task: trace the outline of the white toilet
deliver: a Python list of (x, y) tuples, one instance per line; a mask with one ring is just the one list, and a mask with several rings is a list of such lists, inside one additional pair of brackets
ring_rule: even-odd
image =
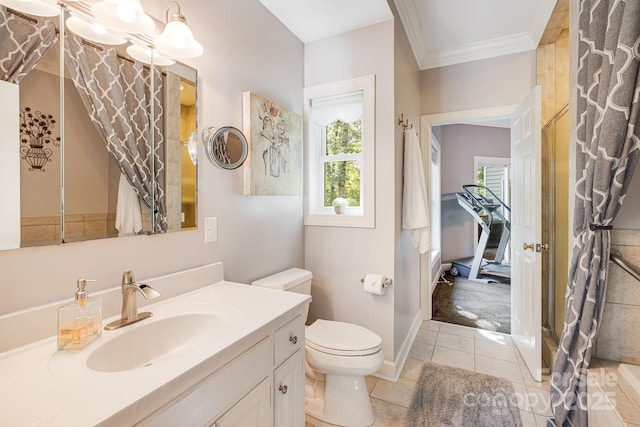
[[(306, 402), (305, 410), (308, 414), (325, 422), (341, 426), (362, 427), (371, 425), (375, 421), (364, 376), (375, 373), (382, 365), (384, 360), (381, 337), (369, 330), (358, 325), (342, 322), (319, 319), (305, 329), (305, 352), (307, 365), (305, 394)], [(293, 268), (256, 281), (252, 285), (307, 294), (311, 293), (312, 272), (303, 269)]]

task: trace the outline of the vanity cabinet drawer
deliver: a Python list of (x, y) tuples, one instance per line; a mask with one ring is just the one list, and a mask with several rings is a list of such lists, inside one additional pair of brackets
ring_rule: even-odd
[(297, 317), (276, 331), (275, 336), (275, 362), (276, 366), (286, 359), (297, 350), (304, 347), (305, 331), (304, 321), (301, 316), (297, 316)]

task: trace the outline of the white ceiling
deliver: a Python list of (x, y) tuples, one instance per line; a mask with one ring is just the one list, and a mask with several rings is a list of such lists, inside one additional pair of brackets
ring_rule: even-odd
[[(532, 50), (537, 47), (557, 0), (393, 0), (406, 31), (420, 69), (426, 69)], [(392, 19), (392, 14), (386, 0), (259, 0), (304, 43), (310, 42)]]
[(394, 19), (386, 0), (258, 0), (303, 42), (307, 43), (351, 31), (388, 20)]

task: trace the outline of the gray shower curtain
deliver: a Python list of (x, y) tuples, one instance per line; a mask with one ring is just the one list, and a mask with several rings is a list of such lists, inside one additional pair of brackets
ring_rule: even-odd
[(55, 25), (48, 21), (24, 16), (12, 12), (0, 4), (0, 80), (18, 84), (35, 67), (51, 45), (57, 40), (57, 35)]
[(610, 251), (610, 227), (622, 204), (636, 166), (640, 145), (640, 0), (580, 0), (579, 18), (577, 132), (575, 213), (573, 226), (574, 244), (568, 285), (565, 300), (565, 320), (551, 379), (551, 405), (554, 416), (547, 421), (549, 426), (587, 426), (587, 373), (594, 343), (602, 317)]
[[(113, 47), (99, 47), (85, 42), (69, 32), (65, 38), (65, 48), (67, 67), (91, 119), (98, 131), (104, 138), (107, 149), (113, 156), (130, 184), (147, 207), (154, 208), (154, 232), (165, 232), (167, 228), (167, 219), (165, 201), (163, 109), (162, 104), (162, 78), (159, 70), (151, 71), (140, 63), (119, 57)], [(153, 121), (154, 141), (153, 150), (149, 144), (151, 133), (150, 128), (149, 97), (153, 96), (154, 114)], [(154, 94), (150, 93), (150, 78), (154, 78)]]

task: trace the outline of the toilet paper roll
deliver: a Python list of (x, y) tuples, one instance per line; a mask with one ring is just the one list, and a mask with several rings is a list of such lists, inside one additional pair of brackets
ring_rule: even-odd
[(366, 274), (364, 278), (363, 290), (368, 293), (376, 295), (384, 295), (386, 290), (385, 285), (384, 287), (385, 277), (378, 274)]

